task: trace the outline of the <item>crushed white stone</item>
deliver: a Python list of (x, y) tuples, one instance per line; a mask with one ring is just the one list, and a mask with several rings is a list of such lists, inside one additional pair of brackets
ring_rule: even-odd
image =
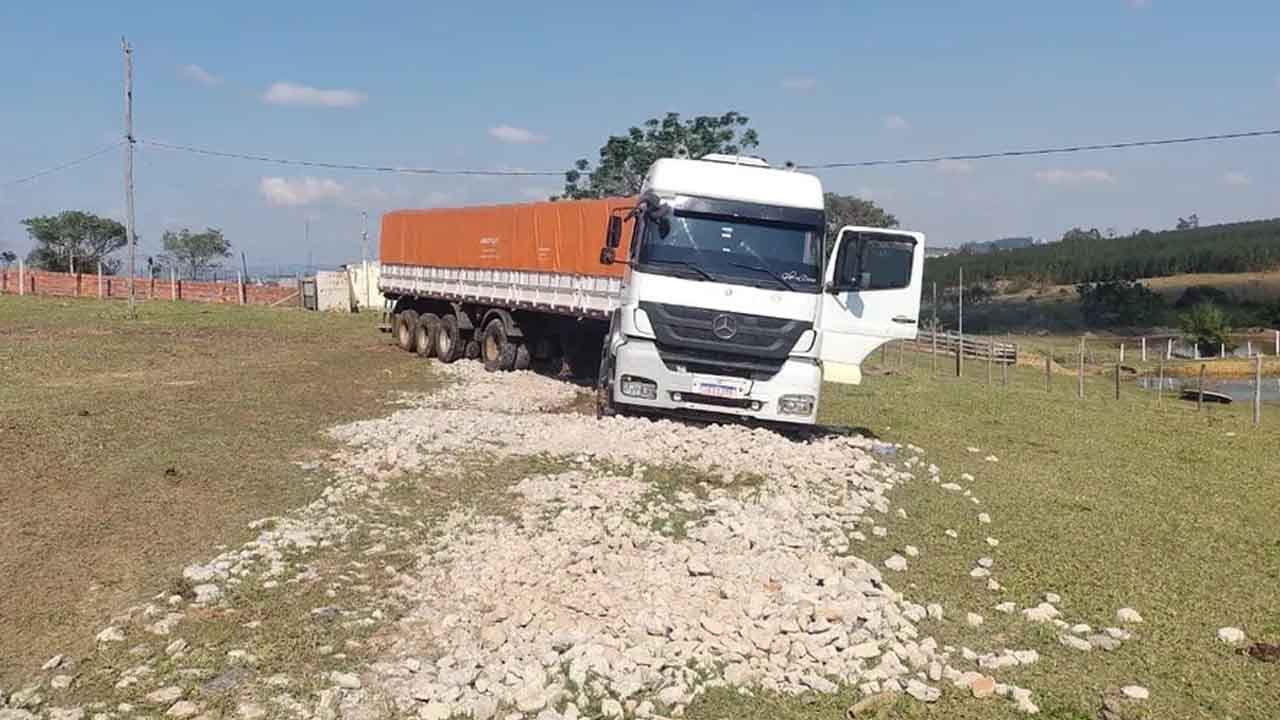
[(1222, 627), (1217, 632), (1217, 639), (1221, 642), (1229, 644), (1239, 644), (1245, 642), (1246, 636), (1243, 630), (1233, 627)]

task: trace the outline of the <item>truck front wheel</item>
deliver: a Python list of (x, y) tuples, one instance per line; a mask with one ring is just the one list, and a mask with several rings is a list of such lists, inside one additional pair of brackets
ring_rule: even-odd
[[(508, 350), (510, 345), (502, 319), (495, 318), (485, 326), (480, 340), (481, 358), (487, 371), (493, 372), (512, 369), (504, 366), (504, 354), (510, 354), (513, 349)], [(511, 353), (510, 358), (512, 366), (514, 365), (514, 355)]]

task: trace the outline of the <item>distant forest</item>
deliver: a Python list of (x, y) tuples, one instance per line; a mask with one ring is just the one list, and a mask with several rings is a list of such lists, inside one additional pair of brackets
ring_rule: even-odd
[(960, 254), (927, 259), (925, 269), (925, 282), (954, 283), (960, 266), (964, 268), (966, 287), (971, 283), (987, 283), (998, 279), (1028, 283), (1073, 284), (1134, 279), (1190, 273), (1229, 273), (1267, 270), (1280, 266), (1280, 218), (1156, 232), (1144, 230), (1128, 236), (1106, 237), (1096, 229), (1068, 231), (1061, 242), (1018, 249), (996, 251), (985, 254)]

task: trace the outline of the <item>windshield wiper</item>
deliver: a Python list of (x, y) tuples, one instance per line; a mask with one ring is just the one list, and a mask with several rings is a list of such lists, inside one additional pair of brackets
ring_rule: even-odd
[(670, 264), (682, 266), (692, 270), (708, 281), (717, 281), (715, 277), (705, 270), (696, 264), (685, 261), (666, 259), (658, 259), (660, 260), (649, 259), (642, 262), (649, 264)]
[(751, 270), (767, 274), (779, 283), (789, 291), (794, 292), (796, 291), (795, 287), (781, 276), (773, 271), (766, 267), (733, 262), (728, 264), (734, 267)]

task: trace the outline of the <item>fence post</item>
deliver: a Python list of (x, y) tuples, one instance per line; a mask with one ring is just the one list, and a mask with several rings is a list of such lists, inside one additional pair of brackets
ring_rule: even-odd
[(1262, 375), (1262, 360), (1261, 353), (1255, 357), (1255, 376), (1253, 404), (1253, 420), (1255, 427), (1261, 424), (1261, 397)]
[(1007, 387), (1008, 383), (1008, 371), (1011, 361), (1010, 361), (1002, 356), (1001, 361), (1001, 379), (1002, 387)]
[(1165, 359), (1170, 361), (1172, 358), (1172, 345), (1173, 341), (1170, 337), (1167, 341), (1167, 347)]
[(19, 289), (18, 295), (25, 295), (26, 291), (25, 272), (25, 265), (23, 260), (19, 259), (18, 263)]
[(244, 305), (246, 300), (246, 288), (244, 282), (244, 278), (241, 270), (237, 270), (237, 277), (238, 299), (240, 305)]
[(1220, 343), (1220, 351), (1219, 358), (1221, 359), (1226, 357), (1225, 352), (1225, 343)]
[(1246, 349), (1246, 357), (1252, 357), (1254, 353), (1253, 354), (1252, 344), (1251, 340), (1248, 339)]
[(1275, 355), (1280, 357), (1280, 330), (1274, 331), (1275, 349)]
[(1147, 344), (1145, 336), (1141, 338), (1141, 360), (1144, 364), (1147, 360)]
[(170, 267), (171, 300), (171, 302), (176, 301), (178, 297), (177, 286), (176, 268)]
[(1114, 386), (1115, 400), (1120, 401), (1121, 385), (1121, 363), (1117, 362), (1115, 366), (1114, 379)]
[(995, 351), (995, 341), (993, 336), (989, 340), (987, 364), (987, 384), (990, 385), (993, 383), (993, 367)]
[(962, 365), (963, 343), (963, 336), (957, 333), (955, 364), (956, 377), (962, 377)]
[(1119, 362), (1122, 363), (1124, 362), (1125, 350), (1125, 344), (1122, 342), (1119, 347)]
[(103, 276), (102, 263), (98, 261), (97, 268), (97, 295), (100, 300), (104, 297), (104, 291)]
[(1164, 372), (1164, 361), (1162, 358), (1159, 363), (1158, 376), (1157, 401), (1157, 406), (1162, 405)]
[(931, 376), (936, 375), (937, 365), (937, 328), (935, 327), (931, 332), (932, 343), (931, 358)]
[(1204, 403), (1204, 382), (1206, 369), (1206, 365), (1202, 363), (1199, 372), (1199, 379), (1197, 397), (1197, 410), (1202, 412)]
[(1051, 391), (1051, 371), (1052, 351), (1051, 349), (1045, 358), (1045, 381), (1046, 391)]
[(1084, 377), (1085, 355), (1086, 347), (1084, 337), (1082, 337), (1079, 350), (1078, 371), (1078, 398), (1084, 398)]

